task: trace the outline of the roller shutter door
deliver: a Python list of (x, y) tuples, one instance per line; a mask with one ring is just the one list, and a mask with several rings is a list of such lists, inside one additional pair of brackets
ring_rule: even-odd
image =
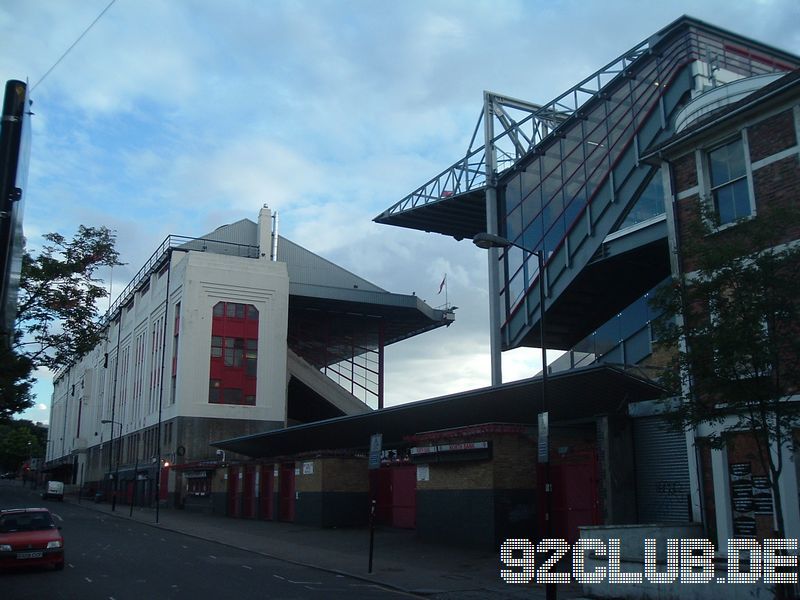
[(690, 491), (686, 443), (684, 433), (669, 428), (660, 415), (634, 419), (635, 464), (636, 476), (638, 523), (684, 523), (690, 521), (689, 506), (689, 497)]

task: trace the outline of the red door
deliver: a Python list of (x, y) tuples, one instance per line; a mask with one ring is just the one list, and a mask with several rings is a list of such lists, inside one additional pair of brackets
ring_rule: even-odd
[(260, 518), (266, 520), (274, 520), (273, 510), (274, 504), (273, 498), (274, 490), (274, 473), (272, 465), (262, 466), (260, 481)]
[(255, 490), (255, 468), (252, 464), (244, 467), (242, 499), (242, 516), (245, 518), (255, 518)]
[(370, 474), (370, 481), (372, 498), (376, 500), (376, 522), (398, 528), (415, 528), (416, 514), (416, 465), (394, 465), (373, 470)]
[(161, 477), (159, 487), (159, 495), (161, 500), (167, 500), (168, 496), (169, 468), (165, 467), (161, 469), (160, 475)]
[(230, 467), (228, 471), (227, 500), (228, 508), (227, 514), (232, 517), (236, 517), (240, 516), (239, 491), (239, 467)]
[(391, 468), (392, 478), (391, 488), (392, 500), (392, 526), (400, 528), (414, 529), (416, 524), (416, 465), (404, 465)]
[(295, 472), (293, 463), (286, 463), (281, 466), (279, 486), (280, 490), (280, 507), (279, 520), (284, 521), (293, 522), (295, 517)]
[(390, 525), (392, 512), (391, 479), (390, 469), (386, 467), (370, 470), (370, 475), (371, 499), (376, 500), (375, 521), (377, 524)]
[[(550, 465), (550, 479), (552, 487), (552, 528), (551, 537), (566, 539), (571, 545), (578, 537), (578, 527), (584, 525), (600, 525), (598, 483), (598, 468), (596, 454), (592, 452), (583, 452), (578, 454), (567, 455), (565, 462)], [(539, 479), (542, 483), (539, 495), (540, 505), (545, 506), (546, 497), (543, 492), (545, 478), (544, 467), (540, 465)], [(540, 529), (543, 538), (546, 531), (543, 517), (545, 511), (540, 511)]]

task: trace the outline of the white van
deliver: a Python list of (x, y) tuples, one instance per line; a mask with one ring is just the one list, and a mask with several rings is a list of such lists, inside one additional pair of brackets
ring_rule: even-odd
[(64, 486), (63, 482), (57, 481), (48, 481), (47, 486), (45, 490), (42, 494), (42, 498), (46, 499), (49, 498), (54, 498), (63, 501), (64, 490)]

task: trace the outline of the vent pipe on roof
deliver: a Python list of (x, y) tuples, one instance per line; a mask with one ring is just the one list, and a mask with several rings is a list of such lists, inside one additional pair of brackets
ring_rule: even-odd
[(278, 215), (276, 211), (272, 216), (272, 247), (270, 257), (270, 261), (277, 261), (278, 239)]

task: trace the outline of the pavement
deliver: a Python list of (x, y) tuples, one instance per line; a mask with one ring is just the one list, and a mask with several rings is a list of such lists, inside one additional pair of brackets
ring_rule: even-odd
[[(499, 552), (426, 542), (418, 539), (414, 531), (389, 528), (376, 528), (372, 572), (368, 572), (369, 554), (369, 530), (365, 528), (320, 528), (281, 522), (231, 518), (213, 514), (161, 508), (156, 523), (156, 510), (136, 507), (131, 514), (129, 506), (118, 504), (113, 513), (109, 503), (100, 503), (68, 496), (65, 501), (89, 510), (103, 512), (122, 519), (131, 519), (154, 527), (173, 531), (284, 561), (351, 577), (414, 595), (441, 600), (496, 598), (513, 600), (545, 598), (544, 586), (532, 584), (507, 584), (501, 578)], [(578, 584), (558, 585), (558, 598), (575, 599), (583, 597)]]

